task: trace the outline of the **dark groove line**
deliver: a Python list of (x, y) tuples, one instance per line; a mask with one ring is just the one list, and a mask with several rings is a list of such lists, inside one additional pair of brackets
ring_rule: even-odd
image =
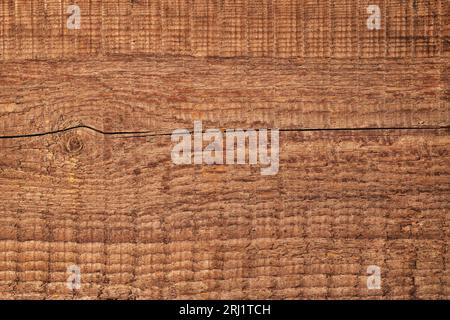
[[(88, 125), (78, 125), (75, 126), (57, 130), (45, 132), (27, 134), (13, 135), (0, 136), (0, 139), (13, 139), (37, 137), (50, 135), (67, 132), (78, 129), (87, 129), (103, 135), (124, 136), (121, 138), (148, 137), (169, 136), (173, 133), (156, 133), (149, 131), (122, 131), (114, 132), (104, 131)], [(379, 127), (381, 128), (373, 127), (349, 128), (301, 128), (283, 129), (279, 129), (280, 132), (309, 132), (332, 131), (371, 131), (394, 130), (450, 130), (450, 125), (446, 126), (416, 127)], [(192, 134), (194, 130), (187, 130)], [(258, 130), (263, 128), (256, 128), (252, 130)], [(267, 128), (268, 130), (277, 128)], [(219, 130), (223, 132), (226, 130)], [(249, 130), (248, 129), (241, 129), (243, 130)]]
[[(166, 60), (166, 58), (176, 60), (191, 60), (206, 61), (210, 60), (215, 61), (246, 61), (265, 60), (269, 61), (275, 59), (281, 62), (285, 62), (297, 64), (322, 64), (322, 62), (315, 62), (321, 60), (329, 60), (329, 58), (315, 57), (276, 57), (272, 56), (262, 57), (256, 57), (248, 55), (224, 56), (216, 55), (200, 56), (200, 57), (193, 54), (176, 54), (167, 52), (162, 55), (157, 53), (153, 53), (108, 53), (104, 54), (100, 53), (90, 55), (91, 61), (100, 62), (108, 62), (120, 59), (125, 62), (137, 59), (137, 61), (158, 60)], [(6, 64), (27, 63), (43, 63), (47, 62), (51, 64), (56, 63), (75, 63), (86, 62), (85, 59), (74, 56), (67, 56), (69, 57), (57, 58), (53, 58), (49, 57), (45, 58), (29, 58), (17, 59), (13, 58), (3, 60), (2, 63)], [(348, 61), (358, 59), (364, 61), (372, 61), (377, 62), (378, 58), (368, 57), (332, 57), (331, 61)], [(437, 55), (433, 56), (425, 57), (425, 61), (438, 60), (446, 61), (443, 57)], [(394, 57), (385, 57), (385, 61), (398, 61), (398, 58)], [(409, 60), (415, 60), (414, 58), (410, 57)]]

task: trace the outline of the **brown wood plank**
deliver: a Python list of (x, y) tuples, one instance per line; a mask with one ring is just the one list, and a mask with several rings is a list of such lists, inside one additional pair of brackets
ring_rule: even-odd
[[(38, 298), (73, 297), (65, 286), (67, 265), (78, 264), (82, 271), (82, 288), (74, 297), (79, 298), (418, 298), (450, 298), (449, 247), (450, 223), (450, 130), (392, 130), (305, 132), (280, 132), (280, 172), (273, 176), (261, 176), (258, 166), (242, 165), (173, 165), (170, 157), (171, 145), (170, 136), (142, 137), (103, 135), (87, 129), (76, 129), (62, 133), (37, 137), (0, 139), (0, 296), (6, 298)], [(382, 290), (366, 290), (366, 269), (368, 265), (379, 265), (382, 272)]]
[[(66, 28), (68, 0), (13, 0), (0, 2), (0, 298), (191, 298), (266, 299), (339, 298), (450, 299), (449, 245), (450, 223), (450, 117), (448, 67), (448, 2), (443, 0), (379, 0), (382, 30), (366, 30), (368, 0), (222, 0), (118, 0), (112, 1), (80, 0), (81, 30)], [(204, 128), (281, 128), (280, 171), (274, 176), (262, 176), (258, 165), (173, 165), (170, 156), (172, 144), (169, 133), (178, 128), (192, 129), (194, 119), (203, 121)], [(74, 263), (82, 268), (82, 289), (74, 292), (66, 288), (67, 268)], [(381, 267), (382, 289), (367, 290), (367, 266)]]
[(3, 63), (0, 72), (0, 135), (5, 136), (54, 131), (82, 124), (106, 131), (144, 131), (164, 133), (193, 124), (193, 120), (202, 120), (212, 127), (227, 128), (343, 128), (436, 127), (449, 125), (450, 113), (446, 64), (442, 59), (422, 59), (413, 63), (409, 61), (386, 60), (365, 63), (355, 60), (278, 60), (262, 58), (242, 59), (212, 59), (181, 57), (118, 56), (102, 60), (52, 62), (34, 61), (19, 63)]
[(81, 28), (77, 30), (67, 30), (67, 7), (73, 2), (50, 0), (16, 1), (3, 1), (0, 14), (3, 30), (0, 34), (0, 60), (42, 59), (92, 57), (119, 53), (130, 54), (155, 54), (233, 57), (242, 56), (249, 57), (306, 58), (362, 58), (367, 59), (384, 57), (405, 58), (428, 57), (441, 57), (447, 13), (447, 2), (443, 0), (377, 0), (382, 17), (382, 30), (366, 30), (367, 6), (374, 3), (368, 0), (347, 0), (343, 1), (319, 0), (286, 0), (266, 1), (234, 0), (217, 1), (213, 0), (164, 0), (114, 1), (80, 0), (76, 1), (81, 10)]

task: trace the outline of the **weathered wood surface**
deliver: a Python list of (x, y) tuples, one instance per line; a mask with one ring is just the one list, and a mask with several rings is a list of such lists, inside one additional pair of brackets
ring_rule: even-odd
[(414, 62), (382, 60), (364, 63), (356, 60), (317, 60), (308, 62), (252, 58), (248, 59), (210, 59), (186, 57), (142, 57), (118, 56), (104, 60), (97, 60), (62, 62), (38, 62), (4, 63), (0, 71), (0, 120), (0, 135), (20, 135), (59, 130), (83, 124), (108, 132), (127, 131), (144, 131), (156, 133), (169, 133), (176, 128), (191, 127), (194, 120), (202, 120), (211, 127), (226, 128), (261, 128), (276, 127), (285, 129), (308, 128), (345, 128), (436, 127), (448, 125), (450, 118), (450, 105), (445, 91), (448, 81), (444, 59), (423, 59)]
[(375, 3), (368, 0), (264, 0), (260, 1), (244, 0), (139, 0), (135, 1), (125, 0), (106, 1), (92, 0), (76, 0), (81, 10), (81, 30), (70, 30), (66, 28), (68, 6), (74, 2), (49, 0), (17, 0), (0, 2), (0, 18), (3, 26), (0, 30), (0, 59), (5, 60), (70, 58), (83, 56), (88, 57), (118, 53), (134, 54), (139, 53), (153, 54), (234, 57), (239, 56), (256, 57), (371, 58), (391, 57), (396, 58), (437, 57), (442, 55), (443, 39), (448, 7), (448, 2), (444, 0), (377, 0), (382, 16), (382, 31), (368, 31), (366, 27), (367, 6)]
[[(448, 130), (392, 130), (324, 132), (281, 132), (280, 137), (280, 173), (274, 176), (261, 176), (257, 167), (247, 165), (173, 166), (170, 157), (170, 136), (138, 137), (103, 135), (84, 129), (76, 129), (62, 133), (38, 137), (0, 140), (2, 155), (0, 162), (0, 292), (5, 298), (32, 298), (73, 297), (65, 286), (67, 266), (74, 263), (81, 267), (83, 285), (75, 298), (350, 298), (450, 298), (449, 250), (450, 219), (450, 134)], [(382, 290), (366, 290), (366, 267), (375, 264), (382, 269)]]
[[(0, 1), (0, 298), (268, 298), (287, 299), (310, 298), (450, 298), (449, 238), (450, 230), (450, 118), (448, 69), (449, 47), (448, 2), (439, 0), (377, 1), (382, 13), (382, 31), (366, 30), (368, 0), (346, 1), (280, 0), (110, 1), (80, 0), (81, 30), (66, 29), (68, 0)], [(257, 165), (175, 166), (170, 160), (170, 132), (177, 128), (192, 129), (193, 120), (203, 120), (204, 128), (281, 128), (280, 138), (280, 172), (274, 176), (261, 176)], [(82, 289), (74, 292), (66, 288), (66, 268), (74, 263), (82, 268)], [(367, 266), (379, 265), (382, 272), (382, 290), (367, 290)]]

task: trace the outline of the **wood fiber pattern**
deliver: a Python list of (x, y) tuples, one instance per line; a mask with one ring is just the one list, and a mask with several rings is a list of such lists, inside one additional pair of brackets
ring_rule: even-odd
[[(406, 58), (441, 57), (443, 49), (444, 30), (448, 23), (447, 18), (448, 2), (439, 0), (376, 0), (382, 14), (382, 31), (369, 31), (366, 26), (367, 6), (375, 3), (368, 0), (264, 0), (260, 1), (242, 0), (140, 0), (136, 1), (122, 0), (113, 1), (87, 0), (70, 1), (64, 0), (2, 1), (1, 13), (2, 23), (0, 47), (0, 57), (5, 60), (69, 58), (84, 56), (90, 57), (118, 53), (128, 54), (181, 55), (226, 57), (323, 58)], [(66, 29), (67, 8), (72, 3), (78, 4), (81, 11), (81, 30)]]
[[(450, 229), (450, 119), (448, 67), (449, 37), (448, 2), (439, 0), (377, 0), (382, 16), (381, 30), (366, 30), (368, 0), (197, 0), (75, 1), (81, 7), (81, 30), (66, 29), (68, 0), (5, 0), (0, 2), (0, 298), (11, 299), (366, 299), (450, 299), (449, 239)], [(276, 176), (261, 176), (259, 165), (174, 165), (171, 160), (170, 132), (178, 128), (192, 129), (194, 120), (202, 120), (205, 128), (280, 128), (280, 170)], [(81, 266), (82, 289), (71, 291), (66, 286), (68, 265)], [(367, 290), (367, 266), (381, 267), (382, 289)]]
[[(333, 132), (281, 132), (280, 173), (274, 176), (261, 176), (258, 167), (249, 165), (177, 166), (170, 161), (170, 136), (127, 138), (101, 135), (83, 128), (59, 134), (15, 140), (1, 140), (1, 149), (6, 152), (1, 161), (0, 189), (1, 201), (0, 249), (1, 290), (3, 297), (24, 298), (73, 297), (66, 287), (66, 266), (75, 263), (82, 268), (83, 287), (74, 297), (125, 298), (449, 298), (449, 242), (450, 142), (448, 130), (417, 131)], [(367, 290), (365, 269), (372, 264), (382, 267), (383, 290)]]
[(0, 71), (0, 83), (4, 89), (0, 94), (2, 109), (0, 113), (0, 131), (2, 135), (16, 135), (59, 130), (79, 125), (86, 125), (110, 132), (144, 131), (154, 133), (169, 133), (176, 128), (191, 127), (194, 120), (201, 120), (213, 128), (262, 128), (275, 127), (288, 129), (307, 128), (317, 129), (342, 128), (438, 127), (448, 125), (450, 117), (450, 108), (444, 88), (448, 83), (442, 59), (422, 59), (413, 65), (409, 62), (393, 61), (360, 63), (352, 60), (327, 61), (321, 60), (305, 63), (282, 61), (266, 59), (246, 59), (158, 58), (118, 56), (107, 60), (60, 62), (28, 62), (21, 64), (5, 63)]

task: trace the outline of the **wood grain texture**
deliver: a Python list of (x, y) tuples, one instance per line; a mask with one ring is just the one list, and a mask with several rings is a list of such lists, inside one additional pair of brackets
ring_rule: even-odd
[[(0, 2), (0, 298), (11, 299), (180, 299), (314, 299), (450, 299), (450, 148), (449, 25), (447, 0), (377, 0), (382, 16), (382, 29), (369, 31), (366, 26), (368, 0), (132, 0), (80, 0), (81, 30), (66, 29), (68, 0), (7, 0)], [(202, 120), (205, 128), (280, 128), (280, 172), (273, 176), (261, 176), (258, 165), (174, 165), (171, 160), (170, 131), (179, 128), (192, 129), (194, 120)], [(367, 266), (381, 266), (382, 290), (367, 290)], [(68, 265), (81, 266), (82, 288), (74, 291), (66, 287)]]
[[(82, 268), (83, 286), (74, 298), (396, 298), (450, 298), (449, 251), (450, 219), (450, 142), (448, 130), (412, 131), (381, 130), (366, 132), (282, 132), (280, 138), (280, 173), (270, 177), (261, 176), (258, 167), (248, 165), (174, 166), (170, 160), (171, 137), (128, 137), (106, 136), (83, 129), (41, 137), (1, 140), (0, 185), (0, 295), (6, 298), (71, 298), (72, 294), (65, 286), (67, 266), (74, 263)], [(366, 290), (366, 267), (374, 263), (382, 268), (383, 290)]]
[(89, 57), (119, 53), (132, 54), (141, 53), (150, 54), (228, 57), (263, 57), (360, 58), (367, 59), (384, 57), (401, 58), (432, 57), (442, 56), (443, 42), (443, 31), (446, 25), (447, 0), (378, 0), (382, 15), (382, 32), (366, 31), (367, 7), (374, 1), (364, 0), (264, 0), (260, 1), (242, 0), (141, 0), (137, 1), (123, 0), (114, 1), (84, 0), (76, 1), (81, 11), (81, 30), (70, 30), (66, 28), (68, 6), (74, 2), (65, 0), (16, 0), (12, 1), (2, 1), (0, 10), (3, 27), (0, 36), (0, 59), (5, 60), (74, 58), (80, 56)]
[(226, 128), (259, 128), (276, 127), (284, 129), (305, 128), (347, 128), (436, 127), (448, 125), (450, 118), (450, 107), (445, 88), (449, 85), (445, 62), (440, 59), (424, 59), (414, 62), (384, 60), (365, 64), (355, 60), (324, 60), (310, 61), (262, 59), (214, 59), (192, 58), (118, 56), (105, 60), (49, 62), (4, 63), (0, 71), (0, 84), (4, 90), (0, 91), (0, 135), (15, 135), (54, 131), (82, 124), (108, 132), (127, 131), (144, 131), (156, 133), (169, 133), (176, 128), (191, 127), (194, 120), (202, 120), (211, 127)]

